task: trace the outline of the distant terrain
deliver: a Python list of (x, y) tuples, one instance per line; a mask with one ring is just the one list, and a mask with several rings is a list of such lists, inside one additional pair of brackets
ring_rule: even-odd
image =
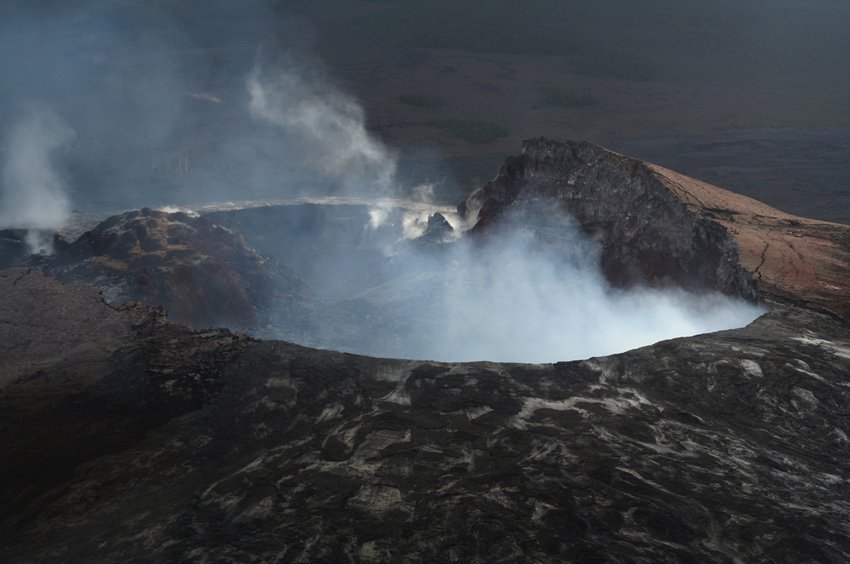
[[(539, 135), (596, 142), (758, 198), (786, 211), (831, 221), (850, 222), (843, 209), (850, 209), (850, 72), (843, 62), (850, 51), (850, 5), (828, 0), (812, 2), (723, 1), (714, 3), (659, 1), (638, 3), (618, 0), (603, 3), (537, 0), (517, 11), (515, 3), (503, 1), (431, 2), (427, 3), (336, 0), (331, 4), (297, 6), (313, 27), (312, 45), (364, 104), (373, 130), (411, 154), (438, 152), (456, 185), (449, 185), (448, 202), (464, 197), (463, 191), (478, 185), (521, 140)], [(464, 118), (467, 128), (442, 127), (446, 120)]]
[[(192, 203), (227, 198), (255, 173), (217, 148), (218, 139), (235, 138), (244, 121), (245, 80), (258, 60), (273, 66), (284, 61), (322, 74), (362, 104), (368, 130), (401, 154), (400, 180), (434, 180), (439, 203), (453, 204), (481, 185), (522, 140), (538, 136), (587, 140), (650, 160), (765, 201), (785, 211), (846, 223), (850, 189), (847, 152), (850, 121), (850, 34), (850, 4), (840, 0), (715, 2), (671, 0), (587, 2), (583, 0), (533, 0), (520, 9), (506, 0), (432, 1), (330, 0), (318, 3), (289, 0), (204, 3), (198, 0), (152, 2), (142, 5), (126, 0), (104, 3), (15, 2), (0, 7), (0, 15), (14, 22), (0, 51), (5, 87), (0, 99), (13, 109), (23, 100), (53, 103), (58, 114), (79, 119), (72, 170), (75, 203), (80, 209), (110, 211), (170, 203)], [(276, 197), (305, 178), (294, 173), (277, 176), (245, 197)], [(149, 197), (143, 201), (122, 186), (143, 184)], [(77, 11), (85, 4), (98, 10), (82, 18)], [(17, 114), (0, 115), (3, 127)], [(329, 188), (320, 183), (312, 187), (316, 194)], [(36, 72), (55, 64), (56, 73)]]

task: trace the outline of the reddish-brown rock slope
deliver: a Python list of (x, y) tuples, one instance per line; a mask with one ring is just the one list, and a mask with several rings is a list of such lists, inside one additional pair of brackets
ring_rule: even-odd
[(485, 233), (512, 209), (543, 200), (560, 204), (579, 221), (584, 229), (603, 244), (602, 267), (609, 279), (617, 285), (646, 284), (654, 285), (675, 284), (686, 287), (714, 289), (749, 298), (758, 297), (788, 300), (820, 307), (843, 316), (850, 314), (850, 226), (797, 217), (748, 198), (638, 159), (630, 158), (586, 142), (562, 142), (543, 139), (526, 140), (521, 156), (509, 158), (498, 176), (471, 196), (460, 208), (466, 215), (478, 214), (473, 233)]

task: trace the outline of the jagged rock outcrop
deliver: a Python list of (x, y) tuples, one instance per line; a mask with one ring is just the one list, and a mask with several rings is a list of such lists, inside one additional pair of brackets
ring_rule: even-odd
[(429, 215), (424, 233), (416, 240), (423, 244), (439, 243), (451, 238), (454, 230), (446, 218), (440, 212)]
[(198, 328), (221, 326), (233, 328), (258, 329), (268, 324), (270, 315), (298, 317), (309, 300), (310, 291), (307, 285), (286, 268), (261, 256), (246, 246), (241, 236), (202, 217), (143, 209), (110, 217), (57, 251), (44, 266), (46, 272), (64, 281), (83, 281), (95, 285), (113, 302), (138, 300), (165, 307), (172, 319)]
[(467, 215), (478, 213), (473, 232), (482, 234), (517, 209), (541, 200), (552, 206), (563, 205), (563, 211), (575, 217), (587, 232), (603, 244), (602, 265), (608, 279), (619, 286), (646, 283), (653, 285), (672, 284), (692, 288), (709, 288), (752, 299), (758, 290), (764, 295), (800, 300), (843, 314), (850, 312), (850, 285), (841, 273), (850, 258), (850, 227), (792, 216), (751, 199), (740, 196), (652, 164), (629, 158), (586, 142), (564, 142), (542, 139), (526, 141), (520, 156), (509, 158), (497, 178), (471, 195), (460, 210)]

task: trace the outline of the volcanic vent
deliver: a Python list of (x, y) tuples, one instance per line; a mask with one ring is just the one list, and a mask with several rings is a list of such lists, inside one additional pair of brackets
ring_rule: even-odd
[[(653, 166), (586, 143), (558, 142), (540, 139), (526, 142), (521, 156), (508, 159), (499, 176), (460, 204), (454, 232), (442, 215), (431, 214), (425, 234), (411, 242), (400, 234), (408, 213), (402, 209), (380, 212), (388, 218), (376, 229), (369, 205), (264, 207), (213, 213), (208, 217), (245, 235), (248, 243), (289, 266), (314, 288), (341, 281), (317, 306), (308, 326), (298, 328), (299, 343), (379, 356), (457, 360), (553, 361), (611, 353), (670, 338), (746, 325), (765, 310), (753, 304), (758, 300), (756, 281), (741, 263), (735, 234), (710, 214), (689, 205), (686, 190), (673, 191)], [(459, 232), (462, 225), (474, 225), (467, 233)], [(276, 336), (292, 338), (291, 330)]]
[[(38, 260), (59, 279), (92, 282), (112, 300), (137, 299), (166, 307), (174, 318), (199, 329), (218, 325), (310, 346), (378, 356), (454, 361), (479, 360), (550, 362), (614, 353), (672, 338), (744, 326), (764, 312), (764, 301), (794, 298), (838, 311), (844, 302), (834, 294), (845, 283), (823, 266), (843, 252), (838, 227), (791, 216), (709, 185), (587, 143), (538, 139), (525, 142), (521, 156), (508, 158), (499, 175), (459, 205), (457, 213), (419, 203), (328, 200), (222, 209), (199, 216), (143, 210), (112, 217), (70, 244), (58, 240), (56, 256)], [(775, 252), (780, 244), (802, 252)]]

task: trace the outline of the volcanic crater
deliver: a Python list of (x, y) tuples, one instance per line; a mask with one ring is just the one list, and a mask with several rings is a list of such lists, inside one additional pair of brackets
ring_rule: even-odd
[[(34, 561), (86, 558), (285, 560), (393, 559), (471, 561), (486, 553), (490, 561), (556, 558), (577, 561), (840, 561), (850, 559), (849, 420), (844, 407), (850, 403), (850, 227), (796, 217), (680, 174), (585, 143), (535, 139), (451, 214), (417, 213), (425, 234), (398, 244), (397, 228), (411, 210), (388, 206), (382, 224), (370, 227), (369, 204), (264, 206), (196, 214), (135, 210), (107, 220), (69, 244), (57, 238), (53, 258), (8, 254), (0, 295), (0, 457), (14, 462), (0, 473), (0, 559)], [(300, 343), (369, 352), (379, 328), (382, 351), (404, 350), (411, 323), (446, 330), (452, 320), (406, 308), (434, 288), (433, 270), (458, 259), (450, 250), (463, 240), (465, 257), (482, 255), (507, 233), (520, 234), (519, 254), (560, 256), (580, 273), (591, 256), (614, 291), (713, 293), (753, 309), (745, 327), (665, 341), (619, 354), (551, 364), (452, 363), (372, 358), (254, 338), (269, 335)], [(359, 265), (344, 279), (334, 275), (341, 260)], [(2, 244), (15, 248), (21, 234), (6, 232)], [(483, 300), (493, 310), (511, 304)], [(211, 328), (215, 323), (253, 334)], [(471, 225), (461, 237), (452, 226)]]

